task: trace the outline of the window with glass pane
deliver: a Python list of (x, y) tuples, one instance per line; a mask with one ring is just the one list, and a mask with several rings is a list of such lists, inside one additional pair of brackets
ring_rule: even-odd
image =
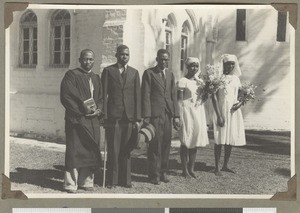
[(30, 11), (25, 12), (21, 18), (20, 25), (20, 50), (19, 65), (22, 67), (35, 67), (37, 64), (37, 49), (38, 51), (37, 42), (37, 18), (33, 11), (29, 10)]
[(239, 41), (245, 41), (246, 39), (246, 9), (237, 9), (236, 26), (236, 40)]
[(285, 42), (286, 40), (286, 30), (287, 16), (287, 12), (278, 12), (277, 30), (277, 41), (280, 42)]
[(52, 28), (51, 55), (51, 65), (55, 67), (65, 67), (69, 66), (70, 62), (70, 15), (68, 11), (66, 10), (58, 10), (53, 14), (51, 24)]
[(184, 69), (185, 59), (186, 61), (187, 56), (187, 52), (188, 36), (188, 31), (189, 31), (187, 22), (184, 22), (183, 27), (182, 25), (181, 40), (181, 49), (180, 64), (180, 68), (182, 72)]
[(172, 35), (171, 31), (166, 30), (166, 37), (165, 48), (169, 53), (171, 50), (171, 43)]

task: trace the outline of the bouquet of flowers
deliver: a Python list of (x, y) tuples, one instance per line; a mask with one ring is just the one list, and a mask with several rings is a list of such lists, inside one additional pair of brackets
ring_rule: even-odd
[(249, 82), (245, 82), (241, 84), (243, 85), (239, 88), (238, 97), (238, 101), (242, 103), (242, 105), (243, 105), (250, 100), (254, 100), (256, 96), (255, 95), (255, 88), (256, 90), (257, 86), (255, 86)]
[(226, 85), (225, 77), (223, 74), (220, 76), (217, 75), (217, 73), (218, 67), (211, 65), (207, 65), (206, 68), (206, 74), (200, 74), (199, 77), (204, 80), (204, 84), (203, 86), (199, 86), (197, 90), (198, 98), (204, 102), (209, 98), (209, 96), (214, 94), (220, 89), (225, 89)]

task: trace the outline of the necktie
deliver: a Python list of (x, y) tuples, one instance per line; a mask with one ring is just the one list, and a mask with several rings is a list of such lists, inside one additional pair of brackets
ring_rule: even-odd
[(161, 76), (164, 83), (165, 86), (166, 84), (166, 80), (165, 75), (163, 71), (161, 71)]
[(165, 79), (165, 75), (163, 71), (161, 71), (161, 76), (163, 79), (164, 81)]
[(125, 80), (126, 72), (125, 66), (123, 66), (123, 70), (121, 74), (121, 75), (123, 79), (124, 80)]

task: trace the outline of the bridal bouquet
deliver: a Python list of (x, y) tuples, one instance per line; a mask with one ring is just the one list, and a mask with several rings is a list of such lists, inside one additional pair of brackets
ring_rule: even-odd
[(242, 103), (242, 105), (247, 104), (245, 103), (249, 101), (250, 100), (254, 100), (256, 96), (255, 95), (255, 88), (256, 90), (257, 86), (255, 86), (249, 82), (244, 82), (239, 89), (238, 96), (238, 101)]
[(202, 102), (205, 102), (209, 97), (209, 96), (214, 94), (220, 89), (225, 89), (226, 85), (225, 77), (223, 74), (220, 76), (217, 75), (218, 67), (211, 65), (207, 65), (206, 68), (206, 74), (200, 74), (199, 77), (200, 78), (204, 81), (204, 85), (203, 86), (199, 86), (197, 90), (198, 98), (202, 100)]

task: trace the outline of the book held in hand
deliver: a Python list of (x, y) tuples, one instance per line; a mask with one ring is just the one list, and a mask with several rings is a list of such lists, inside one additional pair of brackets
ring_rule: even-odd
[(94, 112), (97, 108), (96, 104), (93, 98), (91, 98), (86, 100), (83, 102), (83, 103), (85, 110), (86, 108), (86, 113), (89, 114)]

